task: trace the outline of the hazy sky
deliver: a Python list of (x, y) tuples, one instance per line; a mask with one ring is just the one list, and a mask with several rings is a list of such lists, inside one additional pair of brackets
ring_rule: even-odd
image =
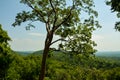
[[(2, 24), (4, 30), (6, 30), (11, 38), (12, 38), (12, 41), (10, 43), (11, 47), (13, 50), (22, 51), (33, 51), (43, 49), (45, 36), (46, 34), (44, 26), (44, 24), (40, 23), (36, 23), (36, 27), (34, 30), (33, 27), (30, 31), (26, 31), (25, 28), (26, 23), (24, 23), (20, 26), (15, 27), (15, 28), (10, 25), (15, 21), (15, 17), (17, 13), (22, 11), (25, 10), (29, 10), (29, 8), (25, 5), (19, 3), (19, 0), (1, 0), (0, 3), (0, 24)], [(119, 20), (119, 19), (116, 18), (116, 14), (115, 13), (111, 13), (110, 9), (111, 8), (105, 5), (105, 0), (94, 0), (95, 2), (96, 8), (94, 8), (98, 11), (99, 15), (98, 19), (102, 27), (101, 29), (97, 29), (93, 34), (93, 40), (95, 40), (98, 46), (95, 48), (98, 49), (100, 51), (120, 51), (120, 32), (116, 32), (114, 28), (114, 26), (115, 22)], [(57, 39), (56, 35), (54, 39)]]

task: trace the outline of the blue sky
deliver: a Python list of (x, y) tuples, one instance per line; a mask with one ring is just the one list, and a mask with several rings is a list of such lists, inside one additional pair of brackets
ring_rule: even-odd
[[(23, 24), (23, 25), (15, 27), (15, 28), (10, 25), (14, 22), (16, 14), (24, 10), (29, 10), (29, 8), (25, 5), (19, 3), (19, 0), (1, 0), (0, 5), (0, 24), (2, 24), (4, 30), (6, 30), (11, 38), (12, 38), (12, 41), (10, 43), (11, 47), (13, 50), (22, 51), (33, 51), (43, 49), (44, 45), (44, 41), (46, 33), (45, 31), (44, 24), (40, 23), (36, 23), (36, 27), (34, 30), (33, 27), (30, 31), (26, 31), (25, 28), (26, 23)], [(93, 34), (93, 40), (96, 41), (97, 45), (99, 45), (95, 48), (100, 51), (120, 51), (120, 41), (119, 43), (120, 37), (120, 32), (116, 32), (114, 28), (114, 26), (115, 22), (119, 20), (119, 19), (116, 18), (116, 14), (115, 13), (111, 13), (110, 9), (111, 8), (105, 5), (105, 0), (94, 0), (96, 5), (95, 9), (98, 11), (99, 15), (98, 19), (102, 27), (101, 29), (97, 29)], [(57, 39), (56, 35), (54, 39)], [(55, 45), (52, 46), (56, 46), (56, 43)]]

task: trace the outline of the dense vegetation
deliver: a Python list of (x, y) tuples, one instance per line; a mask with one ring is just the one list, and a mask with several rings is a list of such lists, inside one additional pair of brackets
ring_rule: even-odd
[[(53, 52), (51, 57), (48, 58), (47, 61), (46, 69), (45, 80), (119, 80), (120, 78), (120, 58), (116, 59), (112, 58), (106, 58), (91, 56), (88, 57), (81, 54), (76, 56), (70, 56), (70, 55), (59, 52)], [(6, 77), (3, 79), (10, 80), (38, 80), (40, 72), (41, 59), (42, 55), (40, 54), (35, 54), (37, 53), (30, 54), (26, 56), (19, 55), (18, 53), (13, 53), (11, 57), (12, 61), (9, 65), (9, 67), (6, 71)], [(1, 71), (0, 73), (2, 73)], [(2, 80), (1, 78), (0, 80)]]
[(11, 40), (7, 33), (7, 32), (2, 29), (2, 25), (0, 23), (0, 79), (3, 79), (4, 80), (4, 79), (6, 76), (7, 71), (12, 60), (11, 57), (11, 50), (9, 46), (8, 41), (10, 41)]

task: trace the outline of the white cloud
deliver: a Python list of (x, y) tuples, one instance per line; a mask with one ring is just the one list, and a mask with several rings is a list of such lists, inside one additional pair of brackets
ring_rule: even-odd
[(28, 33), (28, 35), (35, 36), (43, 36), (44, 38), (45, 34), (37, 33)]
[[(35, 38), (31, 37), (27, 38), (29, 37), (23, 38), (13, 38), (11, 42), (9, 42), (12, 49), (16, 51), (31, 51), (42, 50), (44, 47), (45, 36), (44, 38), (45, 35), (44, 34), (36, 33), (29, 33), (29, 35), (36, 36), (40, 36), (38, 37), (33, 37)], [(54, 36), (53, 41), (58, 39), (59, 37), (58, 36)], [(57, 47), (57, 45), (58, 43), (54, 44), (50, 47)], [(39, 37), (41, 36), (43, 37)]]
[(96, 46), (97, 50), (102, 51), (119, 51), (120, 49), (119, 50), (120, 44), (119, 42), (118, 44), (119, 40), (120, 34), (119, 36), (116, 32), (116, 36), (115, 34), (110, 34), (98, 35), (94, 34), (96, 35), (93, 35), (92, 40), (94, 40), (97, 44), (97, 48)]
[[(33, 35), (28, 37), (22, 38), (13, 38), (11, 42), (10, 43), (12, 49), (18, 51), (31, 51), (40, 50), (44, 48), (45, 35), (44, 34), (36, 33), (29, 33), (29, 35)], [(119, 50), (120, 46), (119, 39), (120, 35), (105, 34), (103, 35), (95, 34), (92, 36), (92, 40), (96, 42), (97, 44), (97, 45), (96, 49), (100, 51), (119, 51), (120, 49)], [(58, 42), (54, 44), (50, 47), (56, 47), (57, 49), (57, 45), (61, 42)], [(59, 36), (54, 36), (53, 41), (57, 40), (58, 38), (59, 40)], [(32, 37), (34, 36), (39, 36), (37, 37)], [(40, 37), (41, 36), (43, 37)]]
[(101, 35), (97, 35), (95, 33), (92, 37), (93, 41), (94, 39), (95, 41), (104, 39), (105, 38)]
[(18, 39), (17, 37), (16, 39), (12, 39), (12, 41), (10, 43), (12, 49), (16, 51), (32, 51), (39, 50), (43, 49), (44, 45), (44, 41), (42, 40), (35, 39), (29, 38), (30, 39), (25, 38), (21, 39), (20, 38)]

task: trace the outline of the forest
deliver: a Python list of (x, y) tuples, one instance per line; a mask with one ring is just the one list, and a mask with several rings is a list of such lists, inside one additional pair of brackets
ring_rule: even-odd
[[(9, 43), (9, 42), (13, 40), (10, 38), (8, 33), (2, 28), (2, 24), (0, 24), (0, 80), (120, 80), (120, 57), (111, 57), (97, 56), (95, 55), (97, 51), (94, 47), (97, 46), (96, 42), (92, 40), (92, 37), (93, 31), (103, 27), (100, 25), (98, 20), (96, 19), (99, 15), (98, 12), (92, 7), (95, 7), (93, 0), (70, 0), (71, 4), (66, 3), (69, 1), (65, 0), (20, 0), (20, 3), (27, 5), (30, 9), (31, 7), (30, 11), (23, 11), (17, 14), (15, 20), (15, 22), (13, 22), (12, 26), (16, 27), (17, 26), (21, 26), (22, 23), (29, 22), (27, 26), (26, 25), (26, 30), (29, 30), (36, 27), (32, 22), (36, 22), (37, 21), (41, 22), (45, 24), (46, 31), (46, 35), (44, 49), (39, 51), (29, 52), (26, 53), (12, 50), (12, 49)], [(116, 12), (119, 19), (120, 15), (120, 1), (118, 0), (112, 0), (104, 2), (107, 3), (105, 4), (111, 7), (111, 11)], [(120, 23), (119, 21), (115, 23), (115, 29), (120, 32)], [(87, 18), (81, 20), (81, 16), (79, 16), (83, 13), (86, 13)], [(58, 47), (59, 48), (54, 48), (50, 46), (59, 41)], [(53, 39), (54, 35), (58, 35), (60, 38), (54, 41)]]

